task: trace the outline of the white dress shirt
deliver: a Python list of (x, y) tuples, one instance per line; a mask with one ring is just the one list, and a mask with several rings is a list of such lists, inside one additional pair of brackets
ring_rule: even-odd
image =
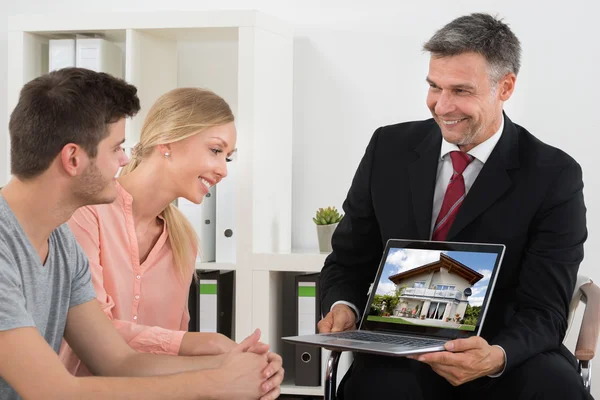
[[(442, 139), (442, 142), (437, 172), (435, 190), (433, 199), (432, 216), (430, 232), (430, 238), (432, 236), (436, 221), (442, 205), (446, 190), (454, 171), (452, 161), (449, 153), (452, 151), (460, 151), (459, 147)], [(463, 176), (465, 185), (465, 195), (468, 193), (481, 170), (501, 137), (504, 125), (504, 118), (502, 118), (501, 126), (497, 132), (485, 141), (466, 153), (475, 158), (472, 161), (463, 172)]]
[[(446, 190), (454, 171), (451, 158), (449, 154), (452, 151), (460, 151), (458, 145), (447, 142), (443, 137), (438, 162), (438, 167), (433, 202), (430, 232), (430, 239), (433, 232), (438, 215), (441, 209)], [(502, 134), (504, 126), (504, 117), (502, 117), (501, 124), (498, 130), (487, 140), (466, 152), (474, 158), (462, 173), (465, 185), (465, 196), (469, 191), (499, 140)], [(331, 310), (336, 304), (344, 304), (350, 307), (356, 315), (356, 321), (360, 320), (361, 314), (355, 305), (346, 301), (337, 301), (331, 306)], [(501, 376), (504, 370), (497, 374), (488, 376), (493, 378)], [(506, 366), (506, 354), (504, 350), (501, 346), (496, 346), (503, 350)]]

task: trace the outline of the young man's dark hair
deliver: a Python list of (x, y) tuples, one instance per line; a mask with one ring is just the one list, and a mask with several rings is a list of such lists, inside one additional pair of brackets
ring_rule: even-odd
[[(78, 208), (89, 205), (110, 203), (117, 197), (118, 185), (115, 176), (129, 161), (122, 147), (125, 137), (125, 120), (139, 110), (136, 88), (119, 79), (89, 70), (69, 68), (47, 74), (26, 84), (10, 121), (13, 178), (0, 190), (0, 361), (0, 400), (15, 400), (26, 398), (79, 399), (151, 399), (180, 398), (236, 400), (243, 398), (274, 400), (279, 394), (284, 374), (281, 357), (260, 341), (259, 330), (225, 353), (201, 356), (179, 356), (138, 352), (120, 335), (97, 301), (88, 260), (66, 223)], [(93, 376), (82, 378), (71, 375), (58, 355), (64, 339)]]
[(95, 158), (99, 142), (108, 135), (107, 124), (116, 122), (122, 118), (134, 116), (140, 108), (136, 87), (110, 75), (81, 68), (64, 68), (39, 77), (26, 84), (21, 91), (19, 101), (10, 118), (9, 127), (11, 143), (11, 173), (20, 179), (34, 178), (44, 172), (66, 144), (73, 143), (81, 146), (91, 158)]

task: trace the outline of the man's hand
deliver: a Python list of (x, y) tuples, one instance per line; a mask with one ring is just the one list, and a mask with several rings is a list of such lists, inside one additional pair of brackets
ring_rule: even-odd
[[(180, 348), (179, 355), (185, 356), (221, 355), (231, 351), (238, 344), (224, 335), (219, 333), (210, 333), (188, 332), (183, 337)], [(258, 354), (266, 354), (270, 347), (262, 342), (258, 342), (251, 346), (247, 351)]]
[(275, 353), (267, 353), (268, 366), (262, 371), (267, 381), (263, 383), (262, 388), (266, 394), (259, 400), (270, 400), (278, 398), (280, 394), (280, 386), (284, 378), (284, 370), (282, 366), (282, 357)]
[(257, 399), (267, 393), (262, 387), (265, 380), (263, 373), (268, 364), (267, 359), (265, 355), (258, 355), (247, 352), (250, 347), (258, 342), (261, 333), (257, 330), (229, 352), (224, 355), (223, 362), (216, 375), (219, 398), (228, 399)]
[(496, 346), (490, 346), (485, 339), (477, 336), (466, 339), (459, 339), (447, 342), (445, 345), (446, 352), (437, 352), (407, 357), (429, 364), (436, 373), (444, 378), (455, 387), (483, 376), (496, 374), (503, 370), (505, 361), (503, 350)]
[(232, 349), (237, 345), (234, 341), (219, 333), (210, 333), (188, 332), (184, 334), (179, 351), (179, 356), (192, 356), (215, 355), (224, 354)]
[(319, 333), (340, 332), (356, 329), (356, 318), (355, 314), (350, 307), (344, 304), (336, 304), (333, 308), (317, 325)]
[[(234, 347), (226, 353), (221, 355), (222, 359), (221, 368), (227, 371), (225, 375), (231, 374), (231, 370), (236, 368), (239, 359), (248, 359), (250, 363), (254, 366), (256, 362), (266, 362), (266, 365), (260, 370), (258, 375), (262, 380), (260, 387), (260, 400), (269, 400), (276, 399), (280, 393), (280, 386), (284, 377), (284, 370), (282, 366), (282, 360), (281, 356), (275, 353), (268, 352), (269, 345), (259, 342), (260, 332), (258, 329), (239, 344), (234, 343)], [(252, 370), (244, 367), (239, 372), (240, 378), (246, 372), (252, 372)], [(249, 353), (246, 357), (241, 353)]]
[(248, 399), (273, 400), (280, 395), (280, 386), (284, 376), (281, 357), (275, 353), (259, 354), (248, 351), (259, 342), (260, 332), (257, 328), (253, 334), (249, 336), (227, 353), (223, 355), (223, 362), (216, 375), (218, 391), (217, 398), (236, 400)]

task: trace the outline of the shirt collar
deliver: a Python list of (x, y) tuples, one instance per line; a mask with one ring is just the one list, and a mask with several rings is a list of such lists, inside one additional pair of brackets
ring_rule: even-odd
[[(502, 134), (504, 126), (504, 115), (501, 120), (501, 124), (498, 130), (492, 136), (482, 143), (476, 146), (467, 152), (469, 154), (484, 164), (487, 160), (498, 142)], [(460, 151), (457, 145), (447, 142), (442, 136), (442, 143), (440, 153), (440, 159), (443, 160), (446, 155), (452, 151)]]

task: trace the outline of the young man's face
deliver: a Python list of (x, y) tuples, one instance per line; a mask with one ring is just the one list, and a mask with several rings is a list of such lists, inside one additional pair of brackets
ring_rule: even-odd
[(85, 204), (101, 204), (113, 202), (116, 198), (117, 194), (115, 177), (120, 167), (127, 165), (129, 160), (124, 151), (122, 145), (125, 139), (125, 119), (123, 118), (118, 121), (109, 125), (109, 135), (98, 144), (98, 148), (97, 155), (94, 159), (90, 159), (90, 163), (81, 176), (76, 188), (78, 197), (82, 199)]

